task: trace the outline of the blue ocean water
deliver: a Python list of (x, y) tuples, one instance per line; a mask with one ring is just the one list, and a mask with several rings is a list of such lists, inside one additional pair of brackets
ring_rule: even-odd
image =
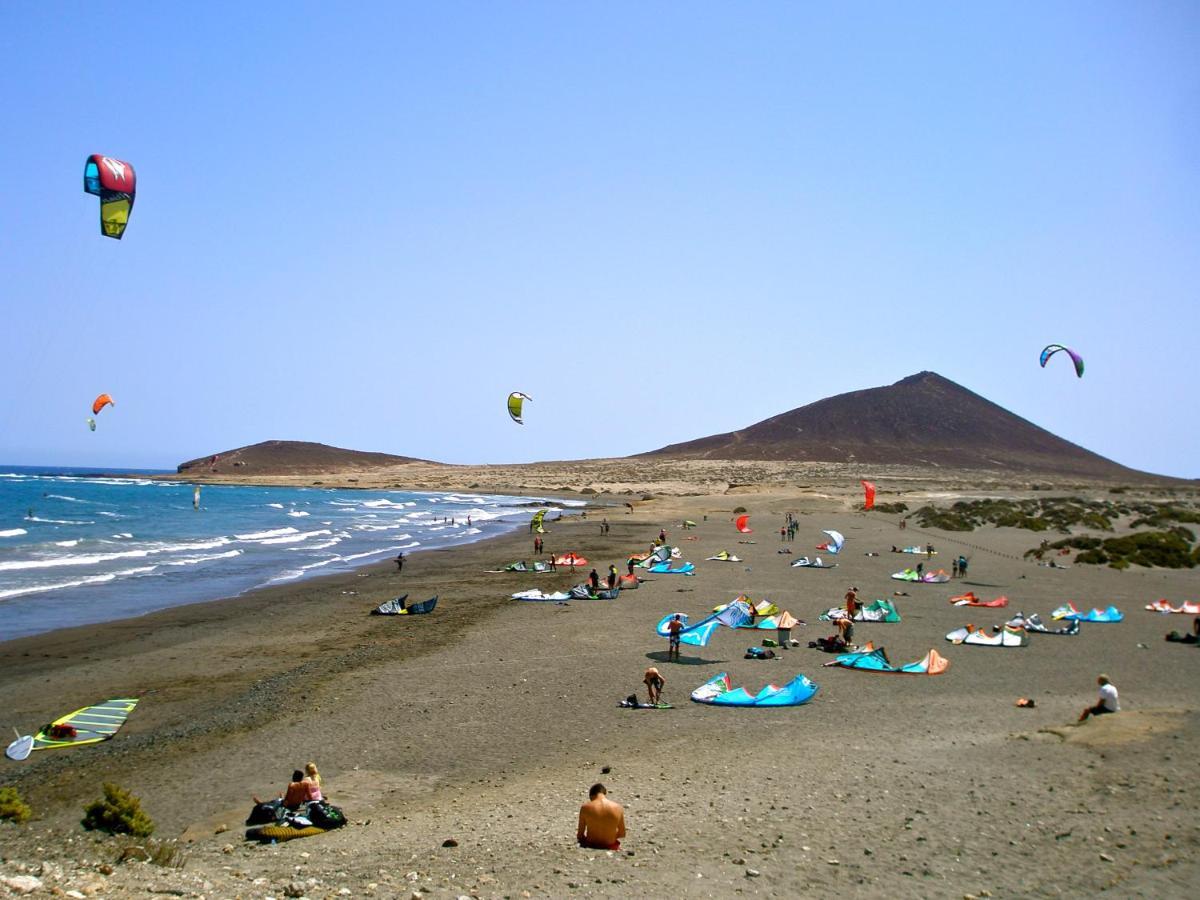
[(349, 569), (407, 552), (473, 541), (526, 523), (540, 498), (448, 493), (203, 485), (196, 509), (193, 484), (152, 481), (134, 474), (10, 466), (0, 468), (0, 641), (74, 625), (113, 620), (177, 605), (232, 596), (251, 589)]

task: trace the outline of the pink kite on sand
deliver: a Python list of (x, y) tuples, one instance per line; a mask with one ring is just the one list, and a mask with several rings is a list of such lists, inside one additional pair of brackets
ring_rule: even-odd
[(1146, 610), (1153, 611), (1166, 614), (1169, 613), (1193, 615), (1200, 615), (1200, 603), (1184, 602), (1178, 607), (1172, 607), (1169, 601), (1165, 599), (1159, 599), (1159, 600), (1145, 606)]

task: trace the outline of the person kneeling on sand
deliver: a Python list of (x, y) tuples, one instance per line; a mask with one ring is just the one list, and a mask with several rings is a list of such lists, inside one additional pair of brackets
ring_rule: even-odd
[(1086, 707), (1081, 713), (1078, 721), (1083, 722), (1090, 716), (1118, 712), (1120, 709), (1117, 689), (1110, 681), (1107, 675), (1102, 674), (1096, 679), (1099, 686), (1099, 696), (1098, 701), (1094, 706)]
[(581, 805), (578, 818), (577, 841), (581, 847), (615, 851), (620, 849), (620, 839), (625, 837), (626, 832), (622, 805), (608, 799), (606, 786), (597, 782), (589, 791), (589, 801)]

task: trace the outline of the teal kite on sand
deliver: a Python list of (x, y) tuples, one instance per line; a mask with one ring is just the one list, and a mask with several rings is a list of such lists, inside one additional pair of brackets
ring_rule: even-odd
[(1070, 602), (1057, 609), (1051, 614), (1053, 619), (1057, 620), (1062, 619), (1101, 623), (1118, 623), (1123, 621), (1124, 615), (1119, 609), (1111, 605), (1104, 610), (1094, 608), (1086, 613), (1081, 612)]
[(728, 674), (720, 673), (692, 692), (691, 698), (694, 702), (719, 706), (744, 707), (780, 707), (802, 705), (818, 693), (819, 687), (802, 674), (798, 674), (793, 680), (785, 685), (769, 684), (753, 696), (742, 687), (733, 689)]
[(885, 650), (881, 648), (866, 650), (840, 655), (824, 666), (836, 666), (878, 673), (901, 674), (936, 675), (944, 673), (951, 664), (935, 650), (931, 650), (919, 661), (898, 667), (893, 666), (887, 658)]

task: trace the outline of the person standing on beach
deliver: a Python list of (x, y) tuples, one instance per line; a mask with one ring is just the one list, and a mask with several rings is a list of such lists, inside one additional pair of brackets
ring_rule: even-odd
[(397, 567), (397, 571), (398, 573), (402, 571), (403, 566), (405, 558), (403, 551), (396, 556), (395, 560)]
[(599, 576), (595, 569), (592, 569), (588, 577), (589, 584), (593, 592), (598, 591), (599, 581)]
[(659, 544), (665, 544), (666, 542), (667, 536), (664, 528), (660, 528), (660, 531), (658, 539)]
[(627, 568), (629, 577), (634, 575), (635, 561), (631, 556), (627, 561)]
[(844, 599), (845, 607), (851, 620), (855, 619), (860, 608), (860, 604), (858, 600), (858, 589), (852, 586), (847, 592)]
[(668, 654), (668, 661), (679, 661), (681, 637), (683, 626), (681, 614), (676, 613), (667, 626), (669, 643)]
[(961, 555), (958, 558), (958, 568), (960, 577), (966, 577), (968, 560)]
[(618, 578), (618, 573), (615, 565), (610, 564), (607, 579), (607, 585), (609, 589), (615, 588)]
[(608, 799), (606, 786), (598, 782), (589, 790), (589, 801), (580, 806), (577, 831), (577, 843), (584, 848), (616, 851), (620, 849), (620, 839), (625, 837), (626, 833), (623, 806)]
[(1093, 706), (1086, 707), (1081, 713), (1078, 721), (1083, 722), (1090, 716), (1116, 712), (1120, 711), (1118, 692), (1115, 686), (1110, 681), (1107, 675), (1101, 674), (1097, 679), (1099, 690), (1098, 702)]
[(554, 555), (550, 553), (548, 560), (549, 565), (551, 572), (556, 572), (556, 561)]

